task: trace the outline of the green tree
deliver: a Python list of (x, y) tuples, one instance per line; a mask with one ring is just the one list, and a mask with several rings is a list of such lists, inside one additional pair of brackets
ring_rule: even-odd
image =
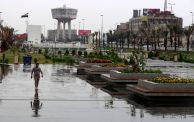
[(7, 26), (0, 25), (0, 35), (1, 45), (0, 43), (1, 52), (5, 52), (7, 50), (12, 46), (13, 42), (13, 35), (14, 29)]

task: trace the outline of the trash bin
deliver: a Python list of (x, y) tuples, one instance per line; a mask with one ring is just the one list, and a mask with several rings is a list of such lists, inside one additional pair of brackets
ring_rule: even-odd
[(32, 56), (30, 55), (25, 55), (27, 56), (23, 56), (23, 64), (26, 65), (31, 65), (32, 60)]

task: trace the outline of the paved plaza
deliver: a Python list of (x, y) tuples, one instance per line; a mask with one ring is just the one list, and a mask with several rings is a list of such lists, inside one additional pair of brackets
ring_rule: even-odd
[(185, 122), (191, 120), (194, 113), (192, 107), (186, 108), (169, 108), (169, 113), (165, 113), (166, 108), (148, 108), (134, 107), (130, 102), (123, 99), (119, 99), (115, 98), (95, 87), (80, 79), (74, 75), (77, 69), (61, 65), (39, 65), (42, 69), (44, 74), (44, 78), (40, 82), (38, 91), (34, 91), (34, 83), (33, 79), (30, 79), (30, 71), (33, 66), (11, 65), (7, 68), (1, 69), (2, 77), (1, 75), (0, 94), (0, 122), (64, 122), (64, 121), (71, 122), (137, 122), (141, 121), (146, 122), (150, 122), (151, 120), (161, 122), (166, 119), (162, 117), (169, 117), (177, 114), (177, 110), (179, 115), (172, 119), (174, 121), (179, 122), (183, 120), (179, 118), (184, 118)]

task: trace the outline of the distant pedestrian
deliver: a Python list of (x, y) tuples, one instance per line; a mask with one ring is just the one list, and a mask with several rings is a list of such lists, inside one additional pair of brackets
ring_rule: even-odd
[(39, 63), (36, 63), (36, 66), (32, 69), (31, 74), (31, 80), (33, 75), (34, 75), (35, 87), (35, 89), (39, 89), (38, 88), (40, 77), (40, 72), (42, 77), (43, 77), (43, 74), (41, 68), (39, 68)]

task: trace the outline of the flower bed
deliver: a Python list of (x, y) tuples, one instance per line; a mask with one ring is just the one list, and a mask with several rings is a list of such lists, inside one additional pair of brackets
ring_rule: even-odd
[(92, 60), (87, 60), (87, 63), (112, 63), (112, 61), (111, 60), (99, 59), (90, 59)]
[(175, 84), (179, 83), (186, 84), (194, 83), (194, 79), (187, 79), (176, 77), (155, 77), (157, 78), (154, 78), (150, 81), (154, 82), (159, 83), (168, 83)]
[(121, 79), (126, 80), (126, 79), (130, 80), (145, 79), (150, 79), (161, 76), (167, 76), (165, 74), (159, 73), (123, 73), (119, 71), (111, 70), (110, 73), (110, 77), (113, 79)]
[[(170, 77), (165, 78), (161, 77), (163, 78), (154, 78), (154, 81), (153, 79), (149, 81), (147, 80), (139, 80), (138, 84), (138, 88), (139, 87), (150, 90), (150, 91), (155, 92), (194, 92), (194, 84), (193, 80), (185, 79), (179, 78), (181, 79), (173, 78), (168, 78)], [(164, 79), (166, 81), (161, 81)], [(175, 81), (176, 79), (177, 81), (177, 82)]]
[(106, 64), (100, 66), (102, 67), (125, 67), (129, 66), (121, 63), (119, 64)]

